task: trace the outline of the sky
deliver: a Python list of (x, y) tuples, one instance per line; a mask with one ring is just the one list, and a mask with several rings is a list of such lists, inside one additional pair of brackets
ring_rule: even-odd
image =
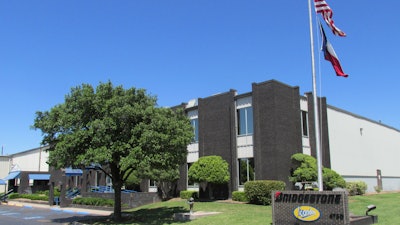
[[(90, 84), (95, 87), (101, 82), (111, 81), (115, 85), (121, 85), (127, 89), (132, 87), (146, 89), (148, 94), (157, 96), (159, 107), (175, 106), (196, 98), (201, 98), (235, 89), (240, 94), (250, 92), (252, 84), (274, 79), (292, 86), (299, 86), (301, 95), (312, 90), (312, 80), (308, 0), (271, 1), (267, 0), (123, 0), (116, 1), (94, 0), (26, 0), (13, 1), (0, 0), (0, 143), (4, 155), (20, 152), (39, 147), (43, 137), (41, 131), (32, 129), (36, 111), (48, 111), (57, 104), (63, 104), (65, 95), (74, 87), (84, 84)], [(333, 11), (333, 19), (337, 27), (346, 33), (347, 37), (336, 37), (324, 23), (325, 31), (340, 60), (343, 70), (349, 74), (349, 78), (337, 77), (330, 63), (324, 60), (319, 50), (321, 42), (315, 22), (321, 16), (312, 13), (318, 95), (326, 97), (328, 104), (367, 118), (400, 129), (399, 85), (400, 81), (400, 13), (400, 0), (388, 0), (380, 4), (376, 1), (354, 0), (326, 0)]]

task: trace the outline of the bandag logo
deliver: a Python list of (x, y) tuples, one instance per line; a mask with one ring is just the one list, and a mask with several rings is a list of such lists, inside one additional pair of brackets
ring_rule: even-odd
[(293, 212), (294, 216), (299, 220), (309, 222), (315, 221), (319, 219), (321, 214), (320, 214), (319, 210), (313, 207), (309, 206), (300, 206), (296, 208), (295, 209)]

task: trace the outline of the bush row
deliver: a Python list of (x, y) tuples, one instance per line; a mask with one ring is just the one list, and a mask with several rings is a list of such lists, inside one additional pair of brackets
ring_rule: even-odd
[(183, 199), (190, 199), (192, 197), (197, 200), (199, 198), (199, 194), (198, 191), (191, 191), (187, 190), (185, 191), (181, 191), (180, 194), (180, 198)]
[(114, 206), (114, 200), (110, 199), (99, 198), (89, 197), (76, 197), (78, 198), (74, 198), (72, 202), (74, 204), (84, 205), (101, 206)]
[(271, 204), (271, 195), (272, 191), (277, 190), (285, 190), (286, 185), (283, 181), (269, 180), (258, 180), (256, 181), (249, 181), (245, 183), (244, 187), (244, 191), (246, 196), (251, 204), (263, 205), (267, 205)]
[[(46, 191), (39, 191), (34, 194), (42, 194), (48, 196), (49, 196), (49, 190), (44, 190)], [(57, 188), (55, 188), (53, 194), (55, 196), (60, 196), (60, 190)]]
[(232, 194), (232, 200), (242, 202), (248, 202), (248, 199), (245, 193), (246, 192), (240, 191), (233, 191)]
[(14, 199), (21, 198), (33, 200), (39, 200), (48, 201), (49, 199), (49, 197), (45, 195), (39, 194), (25, 194), (13, 193), (8, 196), (9, 199)]

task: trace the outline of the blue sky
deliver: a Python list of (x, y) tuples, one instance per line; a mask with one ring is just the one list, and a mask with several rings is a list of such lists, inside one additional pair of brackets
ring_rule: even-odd
[[(39, 147), (42, 138), (41, 130), (31, 130), (36, 111), (45, 111), (64, 101), (64, 96), (74, 87), (86, 82), (95, 86), (110, 79), (113, 84), (146, 89), (149, 94), (156, 95), (160, 106), (173, 106), (190, 100), (236, 89), (239, 94), (251, 91), (251, 83), (274, 79), (300, 88), (300, 94), (312, 91), (312, 84), (307, 0), (270, 1), (266, 0), (147, 0), (143, 1), (127, 0), (116, 1), (94, 0), (31, 0), (9, 1), (1, 0), (0, 5), (0, 143), (6, 155)], [(331, 65), (317, 53), (316, 58), (319, 94), (326, 97), (329, 104), (400, 129), (398, 95), (400, 79), (400, 44), (400, 16), (398, 12), (400, 1), (390, 0), (384, 2), (355, 0), (327, 0), (333, 11), (335, 24), (348, 35), (344, 38), (334, 36), (325, 25), (325, 31), (341, 62), (344, 71), (349, 74), (348, 78), (336, 77)], [(314, 26), (315, 37), (318, 29)]]

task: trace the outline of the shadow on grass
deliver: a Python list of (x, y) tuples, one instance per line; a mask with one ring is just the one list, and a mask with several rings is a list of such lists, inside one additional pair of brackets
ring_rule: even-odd
[(168, 224), (175, 223), (179, 222), (174, 220), (173, 215), (175, 213), (180, 213), (189, 212), (183, 207), (158, 207), (160, 208), (147, 209), (143, 209), (135, 211), (130, 213), (133, 218), (133, 221), (137, 223), (138, 224), (143, 224), (155, 225)]
[(189, 212), (183, 207), (159, 207), (157, 208), (145, 209), (141, 209), (136, 211), (130, 212), (123, 212), (122, 214), (123, 220), (117, 223), (117, 222), (113, 220), (112, 216), (106, 217), (100, 217), (87, 220), (82, 220), (78, 222), (88, 224), (120, 224), (151, 225), (158, 225), (176, 223), (186, 223), (183, 221), (175, 221), (173, 217), (174, 213), (180, 213)]

